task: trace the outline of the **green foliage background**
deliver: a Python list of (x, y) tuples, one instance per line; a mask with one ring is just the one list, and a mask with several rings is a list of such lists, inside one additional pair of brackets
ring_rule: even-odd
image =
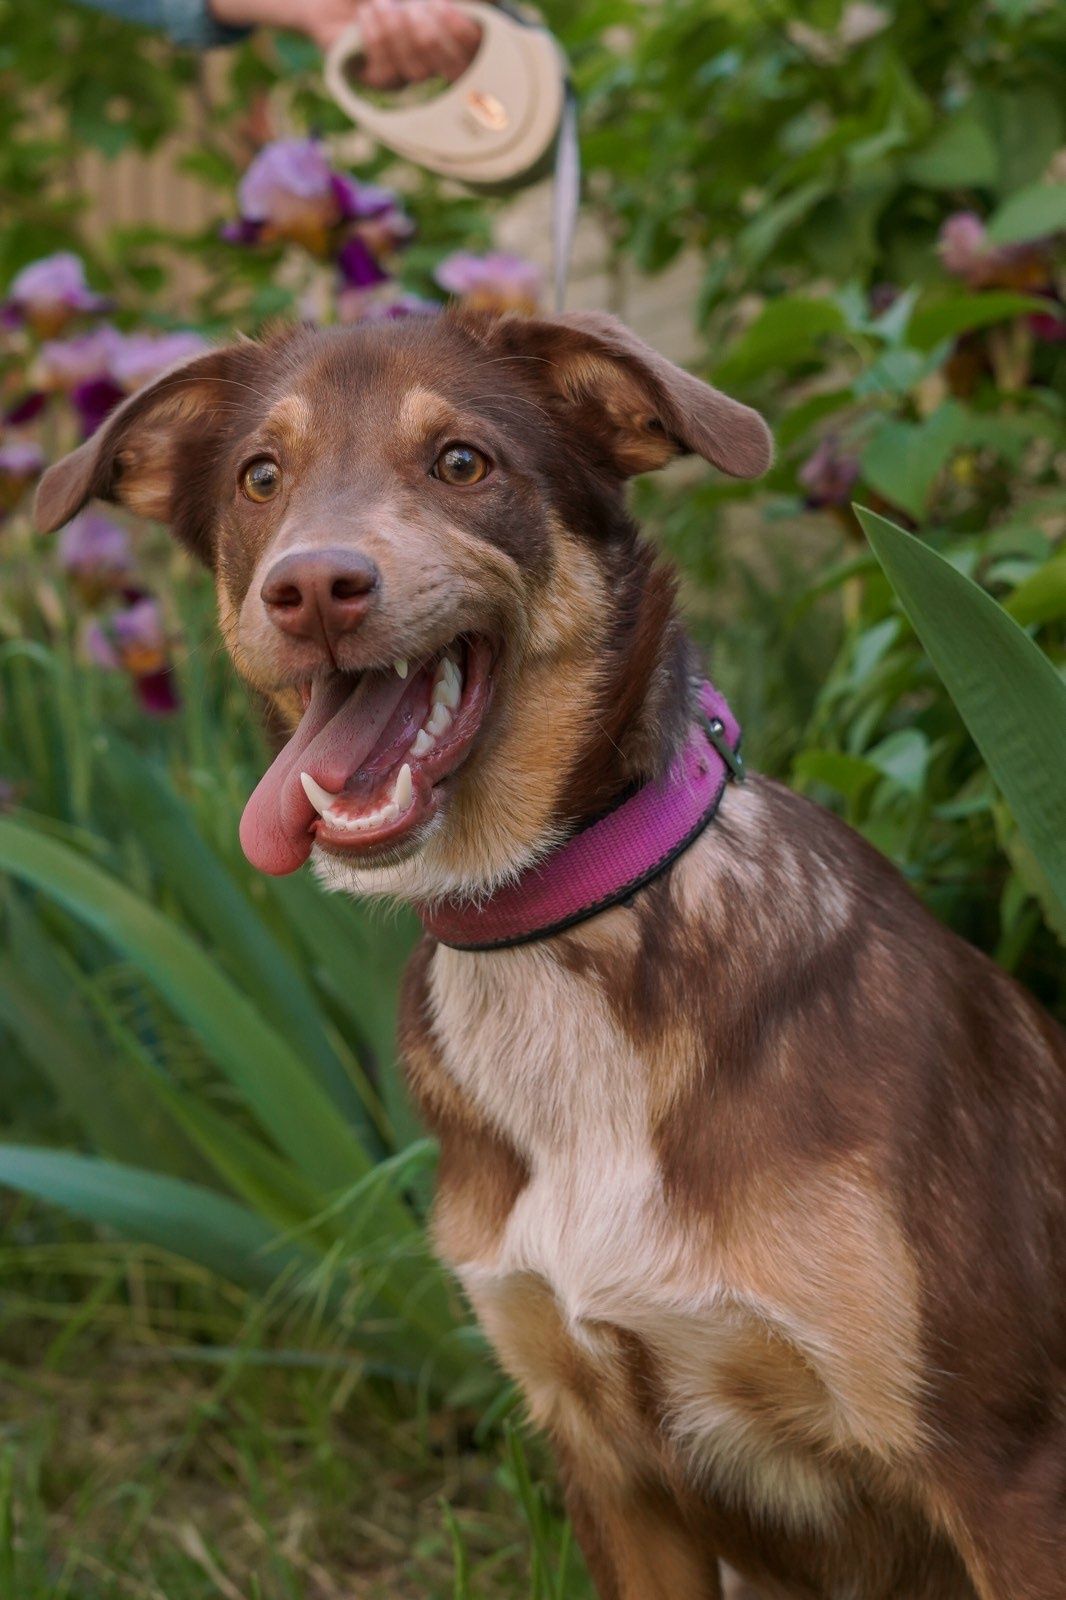
[[(546, 10), (570, 50), (581, 101), (587, 196), (622, 266), (655, 274), (686, 251), (700, 262), (691, 363), (771, 416), (780, 451), (769, 479), (744, 487), (685, 469), (636, 490), (640, 514), (684, 571), (686, 604), (718, 680), (740, 712), (752, 761), (830, 804), (891, 857), (934, 910), (1066, 1015), (1062, 906), (848, 507), (855, 498), (906, 527), (1007, 611), (1061, 677), (1066, 644), (1066, 491), (1062, 482), (1065, 345), (1053, 335), (1063, 280), (1066, 11), (1049, 0), (885, 0), (876, 27), (855, 38), (855, 7), (707, 0), (590, 0), (576, 7), (553, 0)], [(498, 1443), (513, 1404), (424, 1241), (433, 1152), (413, 1124), (393, 1062), (392, 999), (412, 927), (324, 897), (309, 879), (257, 879), (236, 848), (236, 818), (265, 756), (261, 738), (215, 641), (208, 587), (153, 529), (140, 540), (179, 639), (184, 709), (166, 724), (144, 719), (122, 679), (83, 668), (77, 600), (20, 513), (0, 533), (0, 771), (18, 804), (0, 823), (0, 1113), (7, 1131), (0, 1180), (104, 1228), (70, 1235), (47, 1209), (12, 1201), (25, 1253), (56, 1251), (5, 1331), (12, 1348), (31, 1348), (46, 1304), (84, 1334), (78, 1261), (116, 1259), (113, 1230), (150, 1245), (150, 1323), (187, 1352), (237, 1348), (254, 1319), (256, 1348), (305, 1364), (343, 1357), (363, 1406), (399, 1423), (438, 1408), (475, 1422), (477, 1446), (526, 1518), (534, 1576), (517, 1578), (475, 1520), (455, 1511), (456, 1592), (563, 1594), (562, 1531), (515, 1442)], [(177, 126), (197, 65), (170, 47), (75, 7), (0, 0), (0, 283), (33, 258), (75, 244), (130, 323), (252, 329), (293, 307), (273, 256), (138, 227), (102, 239), (59, 181), (81, 149), (153, 148)], [(340, 128), (317, 91), (314, 53), (282, 37), (233, 52), (208, 139), (188, 163), (228, 216), (242, 155), (239, 120), (263, 94), (297, 127)], [(0, 1497), (0, 1552), (29, 1594), (57, 1592), (47, 1492), (25, 1486), (18, 1466)], [(410, 198), (421, 232), (403, 267), (409, 287), (423, 291), (442, 251), (488, 240), (492, 208), (441, 194), (427, 179)], [(948, 273), (936, 247), (946, 220), (964, 211), (985, 218), (989, 251), (1010, 246), (998, 279)], [(179, 320), (167, 291), (175, 251), (199, 263), (203, 284)], [(304, 1594), (302, 1570), (268, 1562), (255, 1579), (263, 1596)], [(845, 493), (819, 485), (809, 465), (821, 447), (848, 466)], [(121, 1264), (94, 1304), (127, 1306), (133, 1290)], [(69, 1594), (110, 1593), (75, 1564)], [(216, 1318), (201, 1309), (211, 1294), (234, 1296)]]

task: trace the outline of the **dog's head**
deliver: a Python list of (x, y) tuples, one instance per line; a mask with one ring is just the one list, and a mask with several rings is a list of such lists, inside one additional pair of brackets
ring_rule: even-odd
[(578, 314), (553, 321), (451, 314), (330, 332), (296, 329), (261, 344), (246, 341), (188, 361), (128, 400), (86, 444), (45, 473), (37, 498), (38, 525), (51, 531), (96, 495), (162, 521), (215, 571), (223, 634), (241, 675), (273, 701), (294, 731), (249, 801), (240, 832), (247, 856), (267, 873), (292, 872), (313, 851), (326, 878), (361, 892), (383, 890), (415, 898), (480, 889), (533, 859), (568, 821), (595, 809), (661, 759), (666, 706), (685, 703), (683, 646), (673, 620), (671, 580), (653, 565), (624, 509), (623, 480), (692, 451), (733, 475), (755, 476), (769, 465), (770, 438), (759, 416), (661, 358), (610, 317)]

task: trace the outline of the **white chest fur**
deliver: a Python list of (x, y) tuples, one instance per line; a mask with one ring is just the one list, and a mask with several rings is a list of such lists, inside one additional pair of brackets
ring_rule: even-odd
[(913, 1448), (917, 1435), (915, 1392), (916, 1313), (913, 1268), (868, 1174), (850, 1164), (781, 1174), (770, 1151), (765, 1172), (736, 1203), (733, 1226), (725, 1230), (668, 1199), (654, 1142), (655, 1105), (661, 1105), (664, 1064), (696, 1046), (680, 1022), (675, 1037), (639, 1051), (613, 1016), (595, 979), (569, 971), (543, 945), (483, 956), (438, 949), (431, 974), (431, 1005), (444, 1068), (494, 1130), (523, 1157), (530, 1174), (501, 1230), (476, 1258), (450, 1261), (485, 1322), (500, 1319), (519, 1285), (535, 1281), (549, 1288), (565, 1331), (591, 1359), (604, 1324), (637, 1335), (654, 1359), (666, 1426), (687, 1473), (759, 1511), (804, 1527), (843, 1514), (840, 1462), (855, 1451), (891, 1467)]
[(664, 1230), (660, 1176), (649, 1141), (647, 1068), (615, 1026), (593, 984), (566, 972), (541, 946), (481, 957), (440, 949), (435, 958), (433, 978), (434, 1011), (445, 1067), (496, 1131), (504, 1135), (530, 1166), (531, 1180), (519, 1196), (493, 1260), (455, 1264), (457, 1268), (497, 1272), (534, 1272), (548, 1280), (571, 1320), (614, 1316), (640, 1276), (639, 1259)]
[[(490, 1255), (450, 1262), (485, 1321), (497, 1320), (514, 1286), (533, 1277), (549, 1287), (569, 1336), (594, 1361), (603, 1324), (636, 1334), (653, 1355), (667, 1406), (667, 1426), (690, 1473), (774, 1514), (808, 1525), (836, 1507), (837, 1489), (811, 1446), (844, 1444), (849, 1430), (811, 1364), (822, 1347), (821, 1333), (798, 1324), (791, 1311), (740, 1282), (706, 1230), (687, 1223), (668, 1206), (650, 1128), (651, 1063), (641, 1057), (613, 1020), (593, 984), (564, 970), (544, 950), (533, 947), (485, 958), (439, 950), (432, 984), (437, 1030), (447, 1069), (482, 1113), (528, 1162), (530, 1174)], [(739, 1374), (766, 1361), (771, 1346), (806, 1374), (801, 1393), (791, 1401), (803, 1409), (801, 1445), (794, 1426), (780, 1430), (762, 1406), (757, 1417), (733, 1400)]]

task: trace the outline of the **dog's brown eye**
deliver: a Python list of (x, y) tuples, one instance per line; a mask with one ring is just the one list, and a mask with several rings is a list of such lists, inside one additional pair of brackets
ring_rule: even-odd
[(261, 458), (252, 462), (245, 470), (242, 477), (242, 489), (246, 496), (254, 502), (261, 503), (269, 500), (277, 494), (281, 483), (281, 470), (277, 463), (268, 458)]
[(441, 453), (434, 464), (433, 473), (440, 480), (454, 486), (467, 486), (481, 481), (488, 473), (490, 464), (486, 457), (473, 447), (462, 444), (454, 444), (446, 447)]

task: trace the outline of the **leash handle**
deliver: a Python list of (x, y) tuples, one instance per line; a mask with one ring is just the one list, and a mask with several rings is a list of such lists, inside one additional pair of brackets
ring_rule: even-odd
[(536, 181), (549, 167), (553, 174), (552, 218), (553, 296), (556, 313), (563, 311), (580, 199), (580, 156), (575, 99), (565, 57), (556, 40), (543, 26), (483, 0), (455, 0), (461, 10), (477, 23), (482, 33), (478, 51), (464, 72), (437, 97), (420, 105), (392, 109), (373, 104), (352, 85), (352, 70), (363, 54), (363, 37), (358, 21), (345, 30), (327, 53), (324, 66), (325, 86), (341, 109), (380, 143), (408, 161), (472, 187), (499, 190)]
[(353, 85), (351, 72), (363, 53), (362, 31), (357, 21), (344, 31), (325, 56), (324, 75), (327, 90), (346, 114), (385, 146), (418, 165), (475, 186), (500, 187), (530, 178), (550, 151), (562, 115), (567, 64), (555, 39), (545, 28), (520, 20), (482, 0), (455, 0), (461, 10), (478, 24), (481, 36), (477, 53), (460, 76), (431, 100), (412, 106), (379, 106), (368, 99)]

